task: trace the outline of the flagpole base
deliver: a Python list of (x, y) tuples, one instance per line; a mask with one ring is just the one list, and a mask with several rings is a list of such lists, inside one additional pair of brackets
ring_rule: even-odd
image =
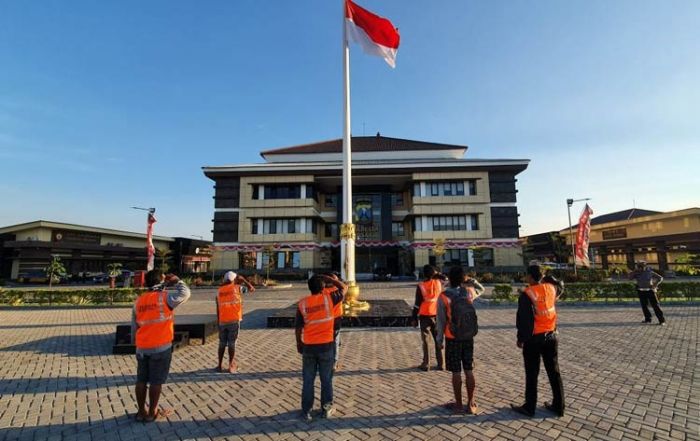
[(356, 311), (366, 311), (370, 309), (370, 304), (365, 301), (360, 301), (359, 298), (360, 289), (356, 282), (351, 282), (349, 286), (346, 294), (344, 303), (343, 307), (345, 315), (350, 315)]

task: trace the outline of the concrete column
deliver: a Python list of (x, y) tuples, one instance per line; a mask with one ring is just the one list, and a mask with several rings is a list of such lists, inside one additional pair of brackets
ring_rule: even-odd
[(665, 242), (661, 241), (656, 243), (657, 260), (660, 271), (665, 271), (669, 270), (668, 262), (667, 249)]

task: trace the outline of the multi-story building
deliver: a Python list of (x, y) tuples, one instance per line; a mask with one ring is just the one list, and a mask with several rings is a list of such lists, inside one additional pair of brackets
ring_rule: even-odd
[[(379, 135), (370, 137), (353, 137), (353, 221), (356, 225), (356, 270), (359, 278), (381, 267), (396, 275), (410, 275), (427, 263), (453, 263), (472, 268), (506, 270), (522, 266), (516, 198), (516, 175), (526, 169), (529, 161), (521, 159), (465, 159), (466, 146), (440, 144), (384, 137)], [(264, 163), (204, 167), (204, 174), (215, 182), (214, 245), (213, 265), (215, 270), (235, 269), (260, 270), (272, 265), (274, 271), (327, 270), (340, 268), (339, 227), (342, 222), (342, 140), (336, 140), (263, 151)]]

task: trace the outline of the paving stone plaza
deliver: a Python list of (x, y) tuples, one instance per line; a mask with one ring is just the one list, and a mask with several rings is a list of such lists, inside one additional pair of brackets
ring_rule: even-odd
[[(217, 339), (186, 347), (174, 354), (170, 378), (163, 391), (162, 404), (175, 410), (169, 419), (147, 424), (133, 422), (135, 406), (133, 391), (136, 365), (134, 355), (111, 355), (115, 326), (130, 319), (129, 308), (35, 309), (0, 310), (0, 440), (39, 440), (226, 439), (275, 440), (435, 439), (520, 440), (662, 439), (700, 440), (700, 385), (698, 359), (700, 324), (700, 306), (665, 306), (668, 326), (642, 325), (639, 307), (611, 306), (589, 307), (564, 306), (560, 308), (560, 361), (566, 396), (567, 414), (559, 419), (541, 408), (531, 420), (510, 411), (509, 404), (523, 402), (524, 376), (522, 357), (515, 344), (515, 307), (479, 307), (480, 331), (475, 344), (477, 400), (482, 412), (476, 416), (456, 416), (441, 407), (452, 398), (450, 373), (414, 369), (421, 361), (419, 332), (414, 328), (343, 329), (341, 356), (342, 368), (334, 379), (337, 417), (309, 422), (300, 421), (301, 358), (296, 352), (293, 329), (264, 329), (266, 315), (292, 303), (304, 293), (301, 285), (289, 290), (260, 290), (246, 300), (243, 327), (237, 346), (239, 374), (214, 373)], [(394, 283), (370, 285), (362, 293), (364, 299), (403, 298), (411, 303), (415, 285)], [(214, 312), (213, 290), (194, 290), (192, 298), (177, 314)], [(540, 375), (539, 404), (552, 398), (543, 369)]]

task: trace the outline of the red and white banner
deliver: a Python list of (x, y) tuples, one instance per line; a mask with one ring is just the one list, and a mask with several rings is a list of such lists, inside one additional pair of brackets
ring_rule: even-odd
[(591, 217), (593, 213), (592, 209), (586, 204), (580, 217), (576, 235), (576, 239), (575, 252), (576, 250), (575, 261), (576, 265), (586, 267), (590, 266), (588, 250), (589, 246), (590, 224)]
[(345, 21), (346, 35), (362, 47), (363, 51), (369, 54), (381, 57), (393, 68), (395, 67), (395, 62), (400, 39), (398, 31), (388, 19), (379, 16), (359, 6), (350, 0), (345, 0)]
[(155, 248), (153, 244), (152, 238), (153, 234), (153, 224), (157, 222), (157, 221), (153, 213), (149, 212), (147, 222), (147, 271), (150, 271), (154, 269), (154, 262)]

